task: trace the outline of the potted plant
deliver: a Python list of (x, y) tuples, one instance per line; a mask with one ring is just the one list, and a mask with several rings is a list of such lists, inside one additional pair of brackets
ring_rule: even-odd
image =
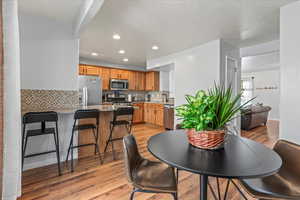
[(249, 101), (241, 105), (240, 104), (241, 94), (234, 96), (231, 87), (226, 88), (215, 84), (215, 86), (211, 89), (206, 92), (202, 90), (198, 91), (195, 96), (187, 95), (185, 96), (187, 103), (176, 108), (176, 115), (182, 119), (181, 126), (188, 131), (186, 131), (188, 138), (190, 144), (199, 148), (208, 149), (218, 149), (223, 147), (224, 140), (226, 132), (226, 127), (228, 123), (235, 118), (237, 114), (242, 110)]

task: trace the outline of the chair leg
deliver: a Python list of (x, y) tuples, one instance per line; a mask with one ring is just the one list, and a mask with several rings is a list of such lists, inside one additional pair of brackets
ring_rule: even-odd
[(72, 142), (73, 140), (74, 129), (73, 127), (72, 132), (70, 142), (68, 149), (66, 160), (66, 163), (68, 163), (68, 160), (71, 149)]
[(178, 196), (177, 193), (172, 193), (172, 195), (174, 199), (174, 200), (178, 200)]
[(56, 126), (56, 133), (54, 133), (54, 139), (56, 148), (57, 162), (58, 168), (58, 172), (59, 176), (61, 175), (60, 160), (59, 144), (59, 139), (58, 132), (57, 123)]
[[(73, 159), (74, 155), (74, 144), (73, 137), (72, 137), (71, 148), (71, 172), (74, 172), (74, 157)], [(74, 136), (74, 131), (73, 134), (72, 136), (73, 136)]]
[(112, 125), (110, 129), (110, 133), (109, 138), (107, 141), (104, 151), (104, 155), (105, 155), (107, 148), (110, 142), (112, 145), (112, 150), (113, 156), (113, 160), (115, 160), (115, 156), (114, 147), (112, 139), (113, 129), (114, 131), (114, 125)]
[(24, 149), (24, 142), (26, 131), (26, 127), (27, 126), (23, 125), (22, 138), (22, 168), (23, 170), (24, 160), (24, 154), (25, 156)]
[(133, 200), (134, 199), (134, 195), (136, 191), (134, 187), (133, 189), (130, 196), (130, 200)]
[(98, 127), (96, 130), (97, 133), (96, 134), (94, 128), (93, 130), (93, 134), (95, 138), (95, 156), (97, 151), (98, 152), (100, 159), (101, 165), (103, 163), (100, 151), (98, 143)]
[(25, 142), (24, 147), (22, 159), (22, 170), (23, 168), (24, 162), (26, 150), (28, 139), (27, 133), (25, 137)]
[(236, 183), (232, 180), (231, 181), (235, 187), (241, 195), (245, 200), (248, 200), (244, 193), (243, 193)]

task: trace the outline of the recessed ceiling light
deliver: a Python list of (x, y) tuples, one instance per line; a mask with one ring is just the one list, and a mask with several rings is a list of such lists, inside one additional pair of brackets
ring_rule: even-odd
[(118, 40), (120, 39), (120, 35), (118, 34), (114, 34), (113, 37), (113, 39)]
[(119, 50), (119, 54), (125, 54), (125, 50)]
[(94, 56), (98, 56), (99, 54), (95, 52), (92, 52), (91, 55)]
[(128, 62), (128, 58), (124, 58), (123, 60), (124, 62)]
[(152, 50), (158, 50), (160, 48), (158, 46), (154, 45), (153, 47), (152, 45)]

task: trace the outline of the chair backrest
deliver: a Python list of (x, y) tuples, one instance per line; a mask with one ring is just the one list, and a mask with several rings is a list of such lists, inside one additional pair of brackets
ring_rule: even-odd
[(77, 110), (74, 115), (74, 119), (76, 120), (83, 119), (96, 119), (96, 123), (99, 124), (99, 112), (100, 114), (99, 110), (95, 109), (87, 109), (85, 110)]
[(285, 140), (278, 140), (274, 147), (274, 151), (278, 153), (281, 156), (282, 160), (283, 163), (280, 171), (278, 172), (283, 176), (285, 176), (286, 172), (288, 174), (293, 174), (294, 178), (298, 178), (299, 181), (300, 179), (300, 157), (299, 159), (300, 153), (300, 145), (289, 142)]
[(58, 120), (58, 116), (56, 112), (51, 111), (49, 112), (29, 112), (25, 114), (24, 113), (23, 120), (23, 124), (35, 123), (42, 122), (57, 122)]
[(138, 151), (138, 149), (135, 138), (131, 135), (128, 135), (123, 138), (124, 157), (125, 166), (127, 178), (129, 182), (133, 183), (133, 172), (142, 159)]
[(119, 116), (123, 116), (127, 115), (125, 116), (130, 116), (132, 117), (134, 110), (134, 108), (130, 106), (126, 107), (122, 107), (118, 108), (114, 111), (114, 115), (113, 120), (116, 121), (118, 117)]

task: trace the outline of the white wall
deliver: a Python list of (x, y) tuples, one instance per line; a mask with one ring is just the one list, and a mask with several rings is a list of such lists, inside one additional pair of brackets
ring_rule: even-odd
[[(230, 56), (237, 59), (238, 61), (240, 60), (239, 53), (239, 48), (234, 47), (228, 44), (220, 39), (218, 39), (199, 46), (166, 56), (149, 60), (147, 60), (147, 69), (159, 69), (163, 66), (174, 65), (174, 73), (170, 73), (170, 85), (174, 83), (174, 91), (175, 105), (177, 106), (185, 103), (185, 94), (195, 94), (199, 90), (206, 90), (214, 85), (214, 82), (219, 83), (224, 79), (225, 65), (225, 60), (226, 56)], [(239, 78), (240, 76), (240, 65), (239, 63), (238, 68)]]
[(296, 143), (300, 144), (300, 133), (299, 135), (300, 125), (299, 121), (300, 117), (300, 111), (299, 107), (300, 97), (299, 89), (300, 83), (300, 58), (299, 54), (300, 50), (300, 29), (299, 25), (300, 13), (300, 1), (297, 1), (281, 8), (280, 21), (280, 69), (281, 77), (280, 112), (281, 121), (280, 126), (280, 138), (286, 139)]
[(205, 90), (214, 85), (214, 81), (219, 82), (220, 72), (220, 40), (215, 40), (205, 44), (173, 54), (163, 57), (150, 60), (147, 60), (147, 69), (153, 69), (172, 64), (174, 67), (174, 74), (175, 92), (174, 90), (175, 105), (180, 105), (185, 103), (185, 94), (195, 94), (195, 92), (202, 89)]
[(31, 16), (21, 13), (19, 18), (20, 20), (20, 30), (21, 62), (21, 89), (41, 89), (72, 90), (77, 90), (77, 81), (79, 58), (79, 39), (73, 37), (71, 30), (66, 26), (55, 21), (42, 17)]
[[(271, 109), (269, 116), (269, 119), (275, 120), (279, 120), (280, 118), (279, 108), (280, 96), (280, 72), (279, 68), (274, 70), (258, 71), (256, 72), (242, 73), (242, 77), (245, 78), (250, 77), (254, 77), (254, 85), (255, 91), (254, 89), (253, 96), (257, 98), (253, 101), (254, 105), (256, 103), (262, 103), (265, 105), (272, 107), (272, 111)], [(276, 87), (279, 89), (265, 89), (263, 90), (255, 88), (263, 88), (266, 87)]]
[(170, 89), (170, 84), (169, 86), (170, 82), (169, 80), (170, 78), (170, 72), (166, 71), (160, 71), (160, 91), (169, 91)]
[(175, 65), (175, 102), (176, 106), (186, 103), (185, 98), (185, 94), (190, 94), (194, 95), (198, 90), (206, 90), (213, 86), (214, 82), (219, 82), (220, 74), (220, 40), (216, 40), (211, 42), (210, 42), (193, 49), (183, 52), (180, 56), (176, 58)]
[(4, 135), (4, 140), (3, 177), (3, 189), (2, 200), (14, 200), (21, 195), (21, 144), (21, 129), (20, 96), (20, 65), (19, 42), (19, 34), (17, 6), (17, 0), (3, 0), (3, 19), (4, 63)]

